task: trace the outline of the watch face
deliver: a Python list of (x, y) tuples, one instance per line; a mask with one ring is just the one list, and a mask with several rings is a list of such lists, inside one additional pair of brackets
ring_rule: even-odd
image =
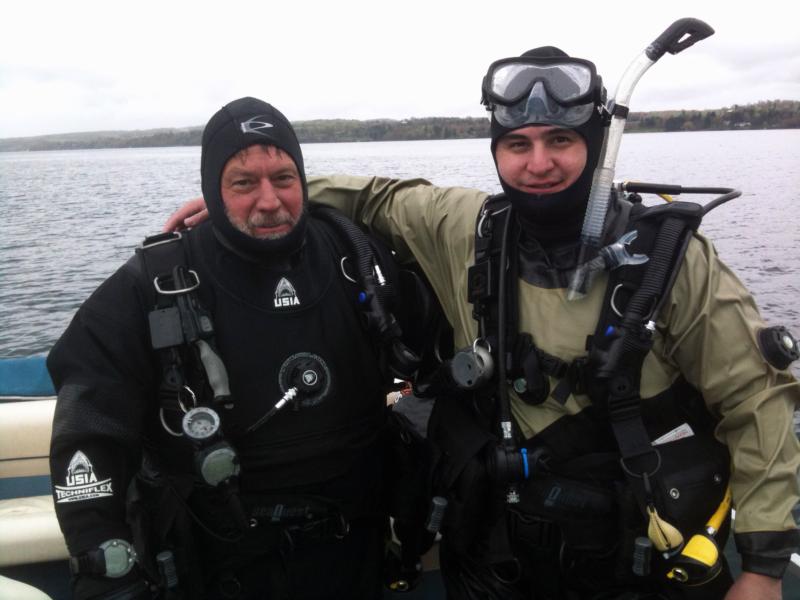
[(99, 546), (102, 549), (105, 562), (105, 576), (113, 578), (121, 577), (130, 572), (136, 559), (136, 554), (132, 547), (128, 542), (119, 539), (107, 540)]
[(219, 429), (220, 421), (218, 414), (214, 410), (207, 407), (197, 407), (187, 412), (184, 416), (182, 425), (184, 433), (189, 437), (196, 440), (205, 440), (216, 434)]

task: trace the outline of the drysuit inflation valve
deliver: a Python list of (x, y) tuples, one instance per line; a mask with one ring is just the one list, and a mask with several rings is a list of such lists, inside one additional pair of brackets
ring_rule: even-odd
[(760, 330), (758, 334), (758, 341), (762, 354), (769, 364), (779, 370), (784, 370), (793, 362), (800, 358), (800, 343), (785, 326), (772, 326)]

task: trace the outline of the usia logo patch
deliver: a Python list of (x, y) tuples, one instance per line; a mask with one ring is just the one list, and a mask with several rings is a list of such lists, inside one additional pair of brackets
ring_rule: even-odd
[(278, 308), (301, 305), (293, 286), (285, 277), (280, 279), (276, 287), (274, 295), (274, 306)]
[(82, 451), (77, 451), (73, 456), (69, 464), (64, 485), (55, 485), (56, 503), (67, 503), (113, 496), (111, 479), (98, 480), (91, 462)]

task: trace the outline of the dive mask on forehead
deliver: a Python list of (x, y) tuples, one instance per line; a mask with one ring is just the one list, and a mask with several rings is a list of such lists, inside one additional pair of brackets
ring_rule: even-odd
[(593, 63), (585, 60), (565, 57), (551, 58), (528, 57), (505, 58), (492, 63), (483, 81), (482, 92), (482, 102), (493, 114), (498, 123), (507, 128), (517, 128), (529, 123), (552, 124), (571, 128), (579, 126), (589, 120), (596, 105), (600, 103), (602, 86)]

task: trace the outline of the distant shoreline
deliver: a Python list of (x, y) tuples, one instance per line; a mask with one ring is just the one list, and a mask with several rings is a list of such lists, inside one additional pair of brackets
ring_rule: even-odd
[[(489, 137), (489, 121), (485, 118), (428, 117), (398, 120), (382, 119), (361, 121), (343, 119), (296, 121), (294, 126), (301, 143), (319, 143), (465, 139)], [(785, 129), (800, 128), (800, 101), (774, 100), (704, 111), (689, 110), (631, 113), (626, 124), (626, 133), (652, 132)], [(87, 149), (136, 148), (182, 146), (201, 146), (202, 126), (186, 128), (72, 133), (0, 139), (0, 152)]]

